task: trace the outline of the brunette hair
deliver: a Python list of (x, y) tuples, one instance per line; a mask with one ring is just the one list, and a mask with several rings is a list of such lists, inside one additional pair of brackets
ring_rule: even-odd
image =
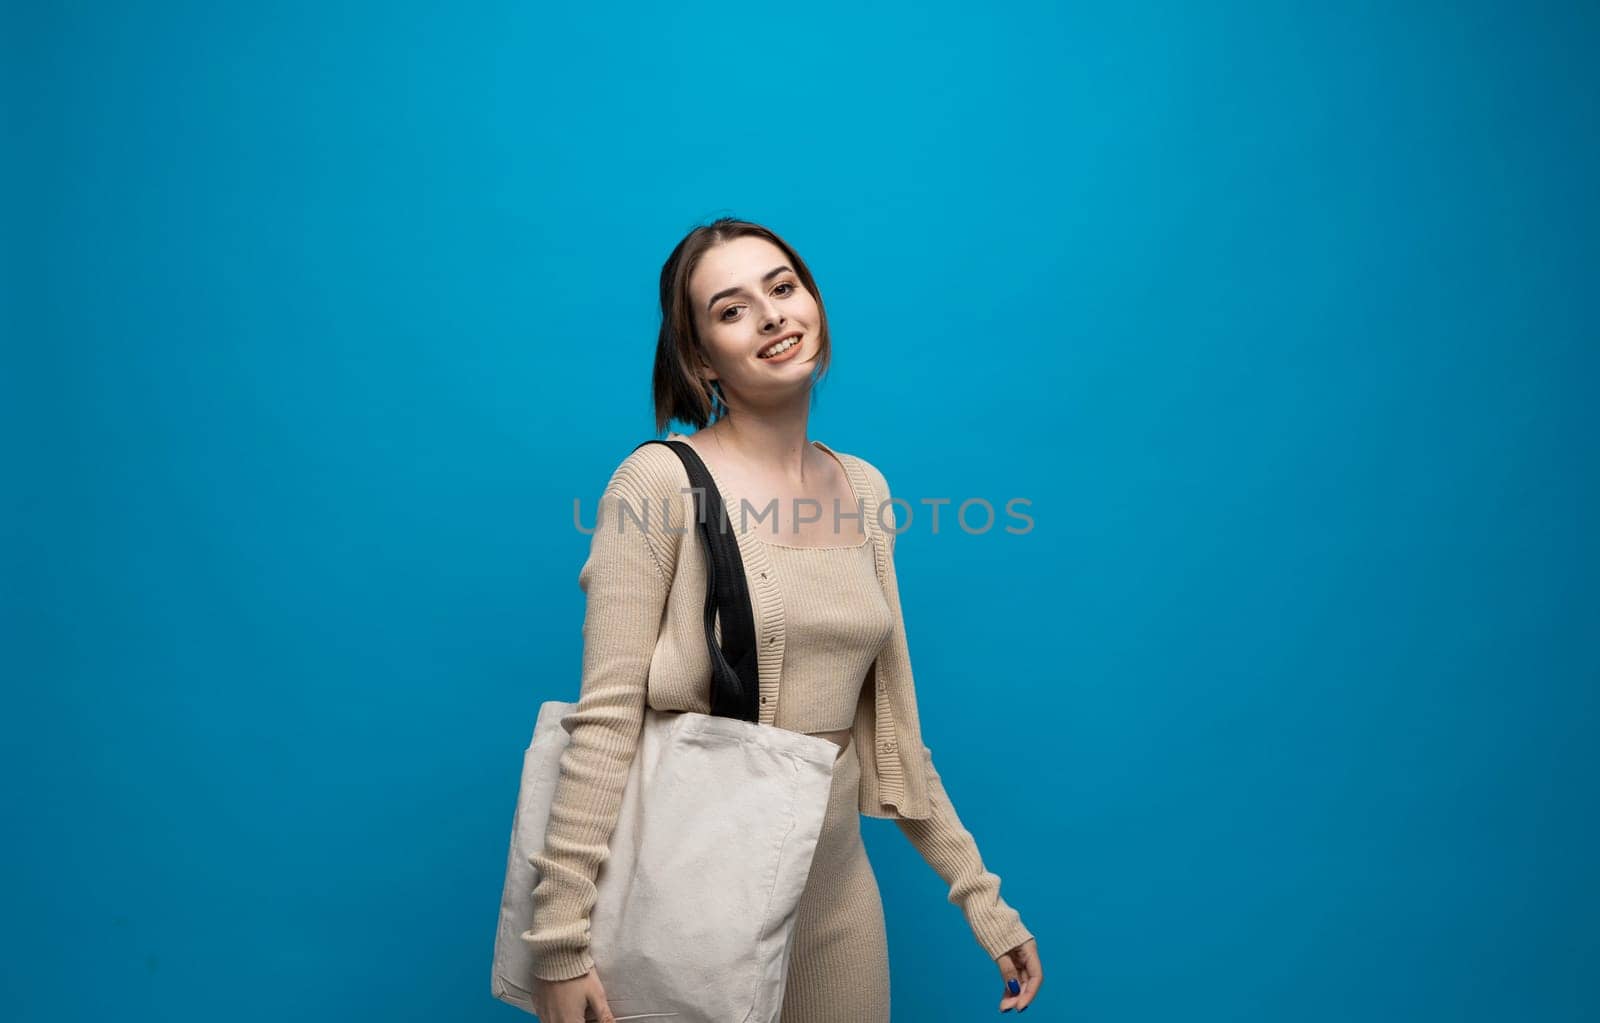
[(739, 237), (754, 236), (766, 239), (784, 252), (797, 276), (816, 301), (819, 313), (818, 349), (813, 387), (825, 374), (831, 359), (831, 340), (823, 301), (809, 268), (789, 244), (765, 226), (727, 216), (694, 228), (678, 243), (662, 267), (660, 278), (661, 321), (653, 371), (653, 397), (657, 432), (662, 432), (674, 418), (701, 429), (714, 419), (712, 387), (697, 374), (696, 368), (706, 361), (689, 291), (689, 279), (706, 251)]

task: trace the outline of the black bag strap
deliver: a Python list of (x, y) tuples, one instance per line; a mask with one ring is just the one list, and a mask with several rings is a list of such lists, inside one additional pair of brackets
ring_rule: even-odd
[[(707, 561), (707, 589), (704, 607), (704, 626), (712, 668), (710, 714), (757, 723), (759, 712), (759, 675), (753, 610), (737, 539), (733, 536), (721, 494), (705, 465), (693, 448), (683, 441), (654, 439), (641, 442), (634, 450), (652, 443), (664, 444), (676, 452), (683, 463), (693, 492), (698, 496), (696, 522)], [(715, 624), (720, 615), (721, 645), (717, 644)]]

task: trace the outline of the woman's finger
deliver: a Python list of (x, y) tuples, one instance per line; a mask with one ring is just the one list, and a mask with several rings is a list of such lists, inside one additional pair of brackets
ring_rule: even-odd
[(1036, 942), (1030, 941), (1022, 946), (1018, 954), (1023, 964), (1020, 971), (1026, 978), (1017, 1007), (1019, 1011), (1026, 1008), (1034, 999), (1043, 982), (1042, 964), (1038, 955)]
[(999, 1011), (1004, 1012), (1015, 1008), (1019, 996), (1024, 990), (1021, 978), (1013, 957), (1009, 952), (996, 959), (996, 963), (1001, 973), (1004, 984), (1004, 993), (999, 1005)]

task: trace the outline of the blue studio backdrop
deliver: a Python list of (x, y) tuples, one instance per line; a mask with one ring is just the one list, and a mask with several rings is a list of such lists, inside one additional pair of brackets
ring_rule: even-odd
[[(833, 325), (835, 365), (817, 393), (810, 435), (875, 462), (917, 509), (898, 558), (925, 733), (958, 809), (1040, 946), (1047, 977), (1030, 1019), (1580, 1021), (1597, 1017), (1596, 539), (1597, 9), (1587, 4), (1294, 4), (450, 5), (401, 3), (11, 5), (5, 17), (5, 565), (4, 1017), (19, 1022), (515, 1020), (488, 992), (491, 947), (521, 752), (540, 702), (577, 696), (585, 524), (611, 468), (652, 431), (649, 395), (659, 265), (688, 228), (727, 213), (770, 224), (811, 262)], [(887, 907), (895, 1020), (965, 1022), (997, 1011), (1001, 981), (937, 878), (893, 825), (862, 822)], [(995, 529), (962, 531), (953, 510), (971, 497), (1002, 510)], [(1003, 503), (1026, 498), (1031, 531), (1006, 533)]]

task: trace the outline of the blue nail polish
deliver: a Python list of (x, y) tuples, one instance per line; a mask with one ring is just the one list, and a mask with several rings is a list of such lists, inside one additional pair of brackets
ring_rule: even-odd
[(1007, 986), (1008, 990), (1011, 995), (1017, 995), (1020, 991), (1020, 983), (1015, 979), (1009, 979), (1007, 982)]

